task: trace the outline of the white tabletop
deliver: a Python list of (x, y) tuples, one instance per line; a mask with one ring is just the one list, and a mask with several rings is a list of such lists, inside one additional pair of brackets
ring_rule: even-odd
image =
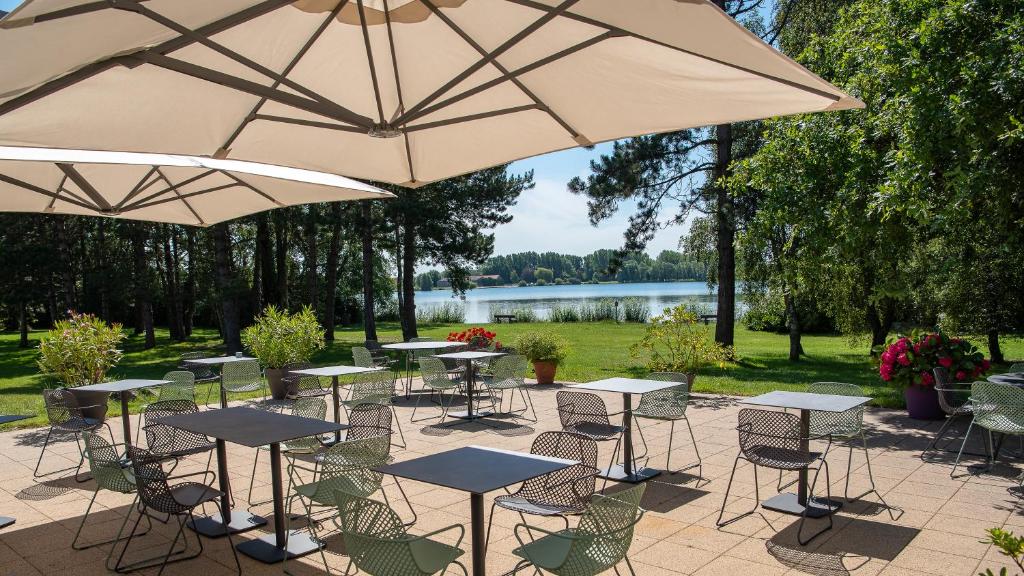
[(342, 365), (330, 366), (288, 371), (289, 373), (323, 377), (329, 377), (358, 374), (380, 371), (383, 368), (375, 367), (361, 367)]
[(240, 357), (234, 356), (224, 356), (220, 357), (201, 358), (197, 359), (183, 361), (186, 363), (211, 365), (231, 363), (233, 362), (251, 360), (257, 360), (255, 358), (244, 356)]
[(462, 352), (455, 352), (435, 355), (434, 357), (438, 358), (458, 360), (473, 360), (496, 357), (505, 355), (506, 353), (499, 352), (477, 351), (466, 351)]
[(616, 377), (570, 386), (574, 389), (582, 389), (598, 391), (614, 392), (626, 394), (641, 394), (678, 386), (686, 384), (679, 382)]
[(804, 410), (811, 410), (829, 412), (844, 412), (870, 402), (871, 398), (867, 397), (820, 394), (801, 392), (774, 391), (769, 393), (754, 397), (741, 400), (742, 404)]
[(76, 387), (71, 390), (85, 391), (104, 392), (113, 393), (160, 386), (171, 382), (167, 380), (129, 379), (115, 381), (100, 383)]
[(466, 344), (462, 342), (438, 341), (426, 341), (422, 342), (407, 342), (387, 344), (380, 346), (385, 349), (400, 350), (432, 350), (465, 346)]

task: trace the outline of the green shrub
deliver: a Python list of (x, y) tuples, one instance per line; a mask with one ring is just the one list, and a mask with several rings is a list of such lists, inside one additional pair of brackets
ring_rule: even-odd
[(695, 374), (703, 367), (715, 364), (723, 365), (727, 357), (727, 350), (714, 341), (710, 326), (702, 325), (697, 314), (683, 305), (663, 311), (663, 315), (652, 318), (642, 339), (632, 347), (631, 352), (635, 358), (646, 358), (648, 368), (652, 371), (677, 372), (687, 374)]
[(546, 280), (542, 279), (537, 279), (535, 283), (536, 286), (545, 286), (549, 283)]
[(324, 332), (311, 308), (306, 306), (299, 312), (291, 314), (272, 305), (266, 308), (255, 324), (243, 330), (241, 337), (245, 347), (268, 368), (277, 369), (291, 363), (308, 362), (315, 352), (325, 347)]
[(572, 304), (553, 304), (549, 312), (548, 318), (550, 322), (567, 323), (571, 323), (580, 322), (580, 311), (579, 306)]
[(518, 287), (524, 287), (528, 286), (528, 283), (524, 280), (520, 280), (517, 284)]
[(55, 378), (67, 387), (71, 387), (102, 382), (108, 371), (115, 366), (122, 357), (122, 351), (117, 348), (125, 337), (120, 324), (109, 325), (104, 321), (91, 314), (77, 314), (72, 312), (69, 319), (58, 321), (53, 328), (41, 339), (37, 364), (42, 372)]
[(441, 304), (417, 309), (417, 321), (422, 323), (445, 324), (449, 324), (464, 323), (466, 315), (464, 306), (454, 301), (448, 301)]
[[(991, 544), (998, 548), (1001, 554), (1013, 560), (1020, 570), (1024, 570), (1024, 537), (1015, 536), (1013, 532), (1004, 530), (999, 528), (992, 528), (987, 530), (988, 538), (981, 543)], [(978, 574), (980, 576), (995, 576), (991, 569), (986, 569), (986, 571)], [(1007, 572), (1005, 567), (1000, 570), (1000, 576), (1006, 576)]]
[(512, 346), (518, 354), (522, 355), (532, 362), (552, 362), (560, 365), (565, 359), (569, 351), (568, 344), (560, 337), (551, 333), (533, 331), (522, 333), (514, 339)]
[(622, 318), (624, 322), (645, 323), (649, 320), (649, 308), (645, 300), (637, 297), (629, 297), (622, 300)]

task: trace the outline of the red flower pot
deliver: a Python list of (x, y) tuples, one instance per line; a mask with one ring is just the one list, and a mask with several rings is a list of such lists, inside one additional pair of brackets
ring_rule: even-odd
[(938, 394), (934, 387), (914, 386), (910, 386), (905, 389), (905, 398), (910, 419), (911, 418), (921, 420), (938, 420), (942, 419), (946, 416), (938, 402)]

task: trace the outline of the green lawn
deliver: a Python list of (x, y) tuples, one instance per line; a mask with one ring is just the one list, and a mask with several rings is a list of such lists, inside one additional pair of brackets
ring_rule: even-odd
[[(738, 327), (735, 347), (740, 359), (724, 369), (710, 368), (698, 376), (694, 391), (747, 395), (778, 389), (799, 390), (813, 381), (842, 381), (861, 385), (882, 405), (898, 405), (899, 399), (893, 391), (883, 386), (865, 353), (868, 344), (839, 336), (805, 336), (803, 342), (807, 357), (797, 364), (787, 361), (788, 341), (787, 336), (748, 331)], [(562, 335), (573, 347), (565, 364), (559, 367), (558, 380), (580, 382), (615, 376), (641, 376), (647, 371), (640, 361), (630, 357), (629, 348), (643, 333), (642, 325), (606, 323), (555, 324), (550, 323), (524, 324), (487, 325), (498, 334), (499, 340), (510, 342), (517, 333), (529, 330), (550, 331)], [(45, 424), (40, 392), (47, 380), (37, 373), (35, 347), (42, 332), (32, 332), (32, 348), (18, 349), (17, 333), (0, 333), (0, 414), (38, 414), (35, 418), (8, 426), (32, 426)], [(126, 339), (124, 359), (110, 377), (158, 378), (175, 367), (181, 352), (198, 349), (217, 351), (220, 343), (216, 330), (198, 330), (187, 343), (170, 343), (166, 331), (158, 331), (158, 347), (143, 351), (141, 336)], [(313, 359), (316, 364), (351, 363), (350, 348), (364, 341), (361, 326), (336, 331), (337, 340)], [(1003, 350), (1007, 358), (1024, 359), (1024, 340), (1006, 340)], [(379, 326), (379, 339), (383, 342), (401, 340), (399, 327), (391, 322)], [(441, 338), (463, 326), (422, 326), (420, 335)], [(119, 415), (119, 405), (112, 402), (109, 415)], [(204, 387), (199, 393), (199, 400), (207, 398)]]

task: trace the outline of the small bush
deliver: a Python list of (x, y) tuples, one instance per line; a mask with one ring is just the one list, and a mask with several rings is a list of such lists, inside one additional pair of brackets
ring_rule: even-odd
[(528, 283), (524, 280), (520, 280), (517, 284), (518, 287), (524, 287), (528, 286)]
[(560, 336), (544, 332), (526, 332), (516, 337), (512, 345), (516, 352), (524, 356), (532, 362), (552, 362), (557, 365), (563, 363), (569, 351), (568, 345)]
[(566, 323), (571, 323), (580, 322), (580, 311), (578, 306), (574, 304), (554, 304), (550, 310), (548, 318), (551, 322)]
[(55, 326), (40, 340), (38, 366), (43, 373), (54, 377), (67, 387), (71, 387), (102, 382), (107, 372), (116, 365), (122, 356), (122, 351), (117, 348), (125, 337), (120, 324), (107, 325), (104, 321), (90, 314), (77, 314), (72, 312), (69, 319), (58, 321)]
[(311, 308), (307, 306), (297, 313), (291, 314), (274, 306), (268, 306), (254, 324), (244, 330), (241, 335), (242, 342), (246, 348), (268, 368), (281, 368), (287, 364), (309, 361), (314, 352), (325, 348), (324, 331)]
[(622, 300), (622, 317), (624, 322), (641, 323), (646, 323), (649, 318), (649, 308), (646, 301), (640, 298), (633, 297)]
[(465, 322), (466, 313), (463, 305), (453, 301), (449, 301), (442, 304), (417, 309), (417, 321), (422, 323), (445, 324), (456, 324)]

